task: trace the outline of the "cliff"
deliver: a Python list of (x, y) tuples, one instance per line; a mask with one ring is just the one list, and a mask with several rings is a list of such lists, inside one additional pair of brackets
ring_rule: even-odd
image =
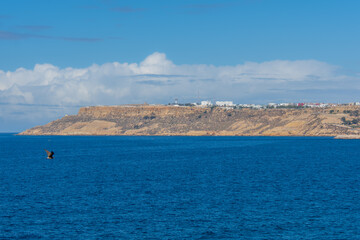
[(123, 106), (108, 106), (84, 107), (80, 109), (77, 115), (67, 116), (44, 125), (35, 127), (24, 131), (19, 135), (183, 135), (196, 136), (205, 135), (228, 136), (338, 136), (356, 138), (360, 135), (360, 127), (357, 121), (360, 108), (356, 106), (329, 108), (307, 109), (235, 109), (190, 107), (138, 105), (134, 106), (125, 105)]

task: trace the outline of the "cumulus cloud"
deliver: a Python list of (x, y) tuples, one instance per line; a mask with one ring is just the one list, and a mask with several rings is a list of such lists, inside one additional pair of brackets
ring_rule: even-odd
[[(36, 64), (33, 69), (18, 68), (14, 71), (0, 71), (0, 102), (7, 110), (2, 109), (0, 118), (12, 117), (12, 106), (17, 106), (17, 118), (20, 105), (23, 109), (22, 112), (27, 113), (26, 106), (38, 106), (36, 115), (43, 119), (54, 117), (42, 108), (51, 106), (62, 109), (61, 114), (68, 109), (72, 114), (79, 106), (92, 105), (111, 105), (131, 103), (165, 103), (172, 102), (175, 97), (184, 102), (193, 102), (198, 100), (198, 93), (201, 99), (224, 100), (232, 100), (239, 103), (265, 103), (269, 101), (321, 101), (336, 102), (342, 99), (346, 101), (356, 97), (353, 93), (359, 86), (359, 76), (349, 76), (341, 73), (341, 68), (327, 63), (314, 60), (304, 60), (294, 61), (278, 60), (260, 63), (250, 62), (233, 66), (193, 65), (178, 65), (169, 60), (164, 53), (155, 52), (139, 63), (122, 63), (116, 62), (99, 65), (95, 64), (86, 68), (60, 68), (50, 64)], [(342, 88), (336, 96), (333, 91)], [(35, 114), (33, 109), (27, 114)], [(52, 114), (57, 111), (50, 111)]]

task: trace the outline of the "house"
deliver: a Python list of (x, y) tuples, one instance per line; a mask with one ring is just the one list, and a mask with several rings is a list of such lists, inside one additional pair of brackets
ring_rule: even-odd
[(212, 105), (211, 101), (201, 101), (201, 106), (206, 107), (211, 107), (213, 104)]
[(232, 107), (236, 105), (231, 101), (216, 101), (215, 105), (217, 106), (226, 107)]

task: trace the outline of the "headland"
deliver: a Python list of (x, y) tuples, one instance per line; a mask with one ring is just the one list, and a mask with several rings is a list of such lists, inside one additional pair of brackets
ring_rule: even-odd
[(118, 106), (96, 106), (80, 108), (77, 115), (66, 116), (42, 126), (37, 126), (20, 133), (18, 135), (91, 135), (162, 136), (330, 136), (340, 138), (360, 138), (360, 123), (359, 118), (360, 106), (340, 106), (324, 108), (278, 109), (251, 109), (245, 108), (239, 109), (215, 107), (174, 106), (154, 105), (122, 105)]

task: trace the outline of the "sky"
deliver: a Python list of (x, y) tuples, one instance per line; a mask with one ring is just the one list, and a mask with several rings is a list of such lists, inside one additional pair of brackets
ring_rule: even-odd
[(360, 13), (360, 1), (354, 0), (341, 1), (337, 0), (190, 0), (131, 0), (61, 0), (0, 0), (0, 132), (16, 132), (60, 118), (66, 114), (76, 114), (81, 106), (112, 105), (142, 103), (167, 104), (177, 99), (181, 103), (197, 102), (201, 100), (229, 100), (235, 103), (250, 103), (265, 104), (271, 102), (322, 102), (343, 103), (360, 101)]

